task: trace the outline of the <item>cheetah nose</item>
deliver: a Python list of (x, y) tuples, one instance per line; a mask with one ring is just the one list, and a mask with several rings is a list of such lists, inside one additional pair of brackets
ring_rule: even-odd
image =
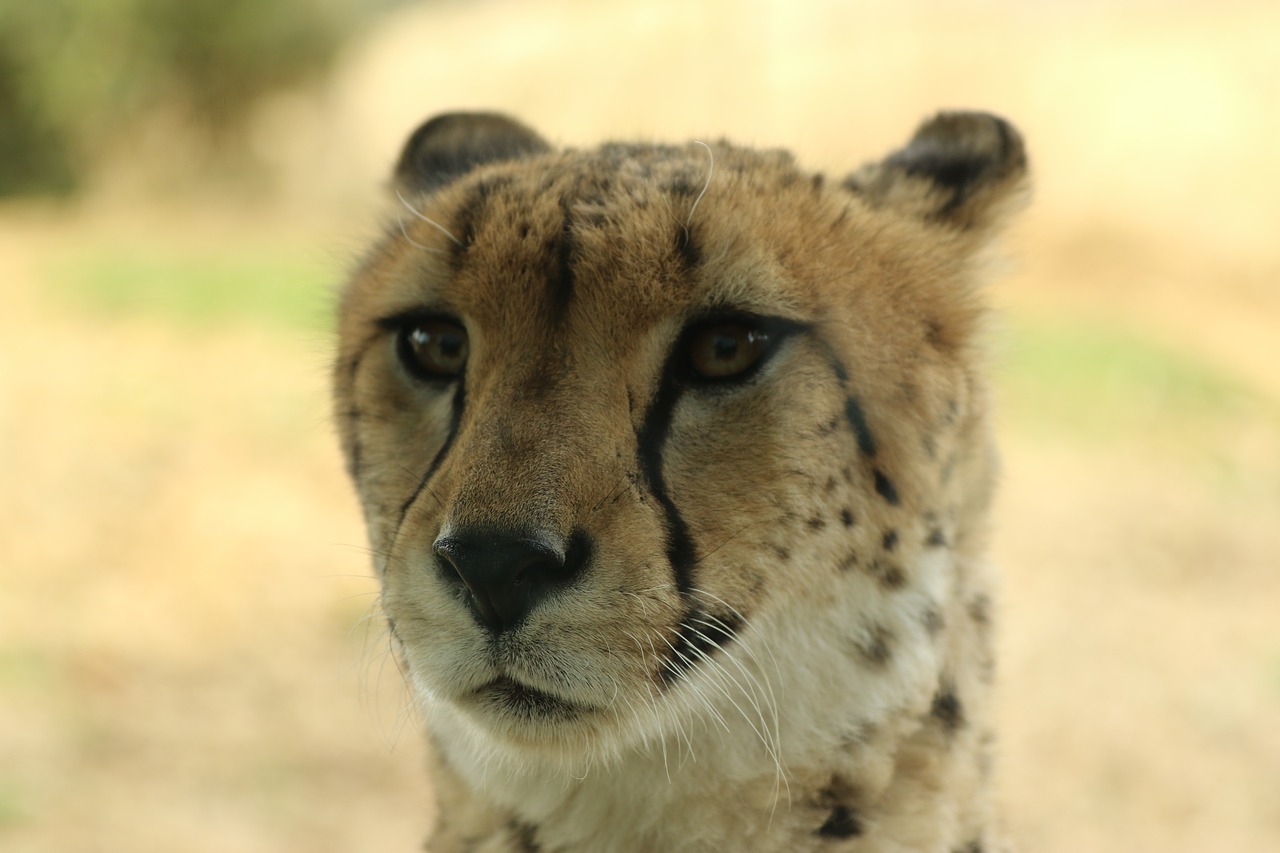
[(464, 587), (472, 613), (480, 624), (496, 635), (519, 626), (538, 603), (557, 589), (567, 585), (580, 573), (590, 554), (590, 541), (584, 532), (575, 533), (566, 549), (560, 536), (540, 531), (509, 532), (483, 528), (453, 530), (436, 539), (432, 547), (440, 574), (447, 584)]

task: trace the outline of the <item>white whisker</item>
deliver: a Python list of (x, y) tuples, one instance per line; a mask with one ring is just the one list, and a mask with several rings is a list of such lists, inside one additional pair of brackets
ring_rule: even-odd
[(454, 243), (458, 246), (465, 248), (464, 244), (446, 228), (414, 208), (397, 189), (396, 195), (406, 209), (412, 214), (419, 219), (426, 222), (448, 237)]
[(699, 203), (707, 191), (710, 185), (714, 171), (714, 155), (712, 149), (707, 143), (695, 140), (695, 144), (700, 145), (705, 148), (708, 154), (709, 162), (707, 177), (704, 186), (694, 202), (689, 212), (685, 225), (686, 232), (691, 225), (694, 214)]

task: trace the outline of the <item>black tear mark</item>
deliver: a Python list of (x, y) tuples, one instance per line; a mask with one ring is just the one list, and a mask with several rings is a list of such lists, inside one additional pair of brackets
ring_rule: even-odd
[(868, 458), (874, 458), (877, 450), (875, 441), (866, 420), (864, 411), (860, 403), (854, 396), (850, 395), (846, 400), (845, 411), (846, 418), (855, 435), (860, 452)]
[(879, 469), (874, 469), (875, 488), (878, 494), (890, 504), (896, 506), (900, 504), (900, 498), (896, 487), (892, 481)]
[(964, 708), (956, 693), (953, 685), (944, 682), (935, 695), (930, 710), (931, 716), (938, 721), (947, 733), (952, 734), (959, 730), (965, 723)]
[(883, 534), (882, 545), (885, 551), (891, 552), (896, 548), (898, 541), (898, 532), (894, 529), (890, 529)]
[(823, 838), (842, 839), (858, 836), (862, 834), (862, 827), (858, 816), (849, 806), (841, 804), (834, 807), (827, 819), (817, 831), (816, 834)]
[(715, 651), (732, 642), (744, 623), (736, 612), (719, 616), (693, 610), (681, 621), (675, 641), (670, 644), (670, 652), (659, 668), (659, 676), (665, 686), (670, 686), (701, 661), (710, 658)]
[(663, 510), (667, 553), (677, 590), (683, 597), (688, 595), (692, 585), (692, 573), (697, 560), (696, 549), (688, 526), (677, 506), (668, 494), (662, 470), (662, 455), (677, 403), (683, 390), (673, 377), (669, 364), (664, 370), (664, 377), (637, 433), (637, 466), (644, 476), (650, 492)]
[(422, 475), (413, 491), (402, 504), (399, 511), (399, 517), (391, 539), (392, 544), (396, 541), (409, 509), (414, 504), (438, 469), (450, 449), (458, 431), (465, 404), (465, 374), (456, 380), (456, 389), (452, 398), (450, 420), (447, 437)]

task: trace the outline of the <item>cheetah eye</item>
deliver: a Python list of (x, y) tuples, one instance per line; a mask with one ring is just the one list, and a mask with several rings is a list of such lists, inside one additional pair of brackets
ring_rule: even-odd
[(464, 327), (453, 321), (441, 318), (406, 320), (398, 326), (396, 341), (397, 355), (408, 372), (419, 380), (447, 380), (459, 377), (465, 366), (469, 350), (467, 333)]
[(767, 351), (771, 342), (771, 334), (763, 329), (740, 323), (723, 323), (708, 326), (695, 330), (688, 340), (688, 356), (694, 375), (703, 380), (726, 380), (741, 376), (756, 366)]

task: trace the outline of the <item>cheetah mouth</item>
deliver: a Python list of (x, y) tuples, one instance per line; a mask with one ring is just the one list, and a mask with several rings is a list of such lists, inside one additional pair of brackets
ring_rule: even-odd
[(555, 696), (506, 676), (500, 676), (477, 689), (472, 695), (481, 705), (502, 714), (531, 719), (565, 719), (579, 717), (593, 709)]

